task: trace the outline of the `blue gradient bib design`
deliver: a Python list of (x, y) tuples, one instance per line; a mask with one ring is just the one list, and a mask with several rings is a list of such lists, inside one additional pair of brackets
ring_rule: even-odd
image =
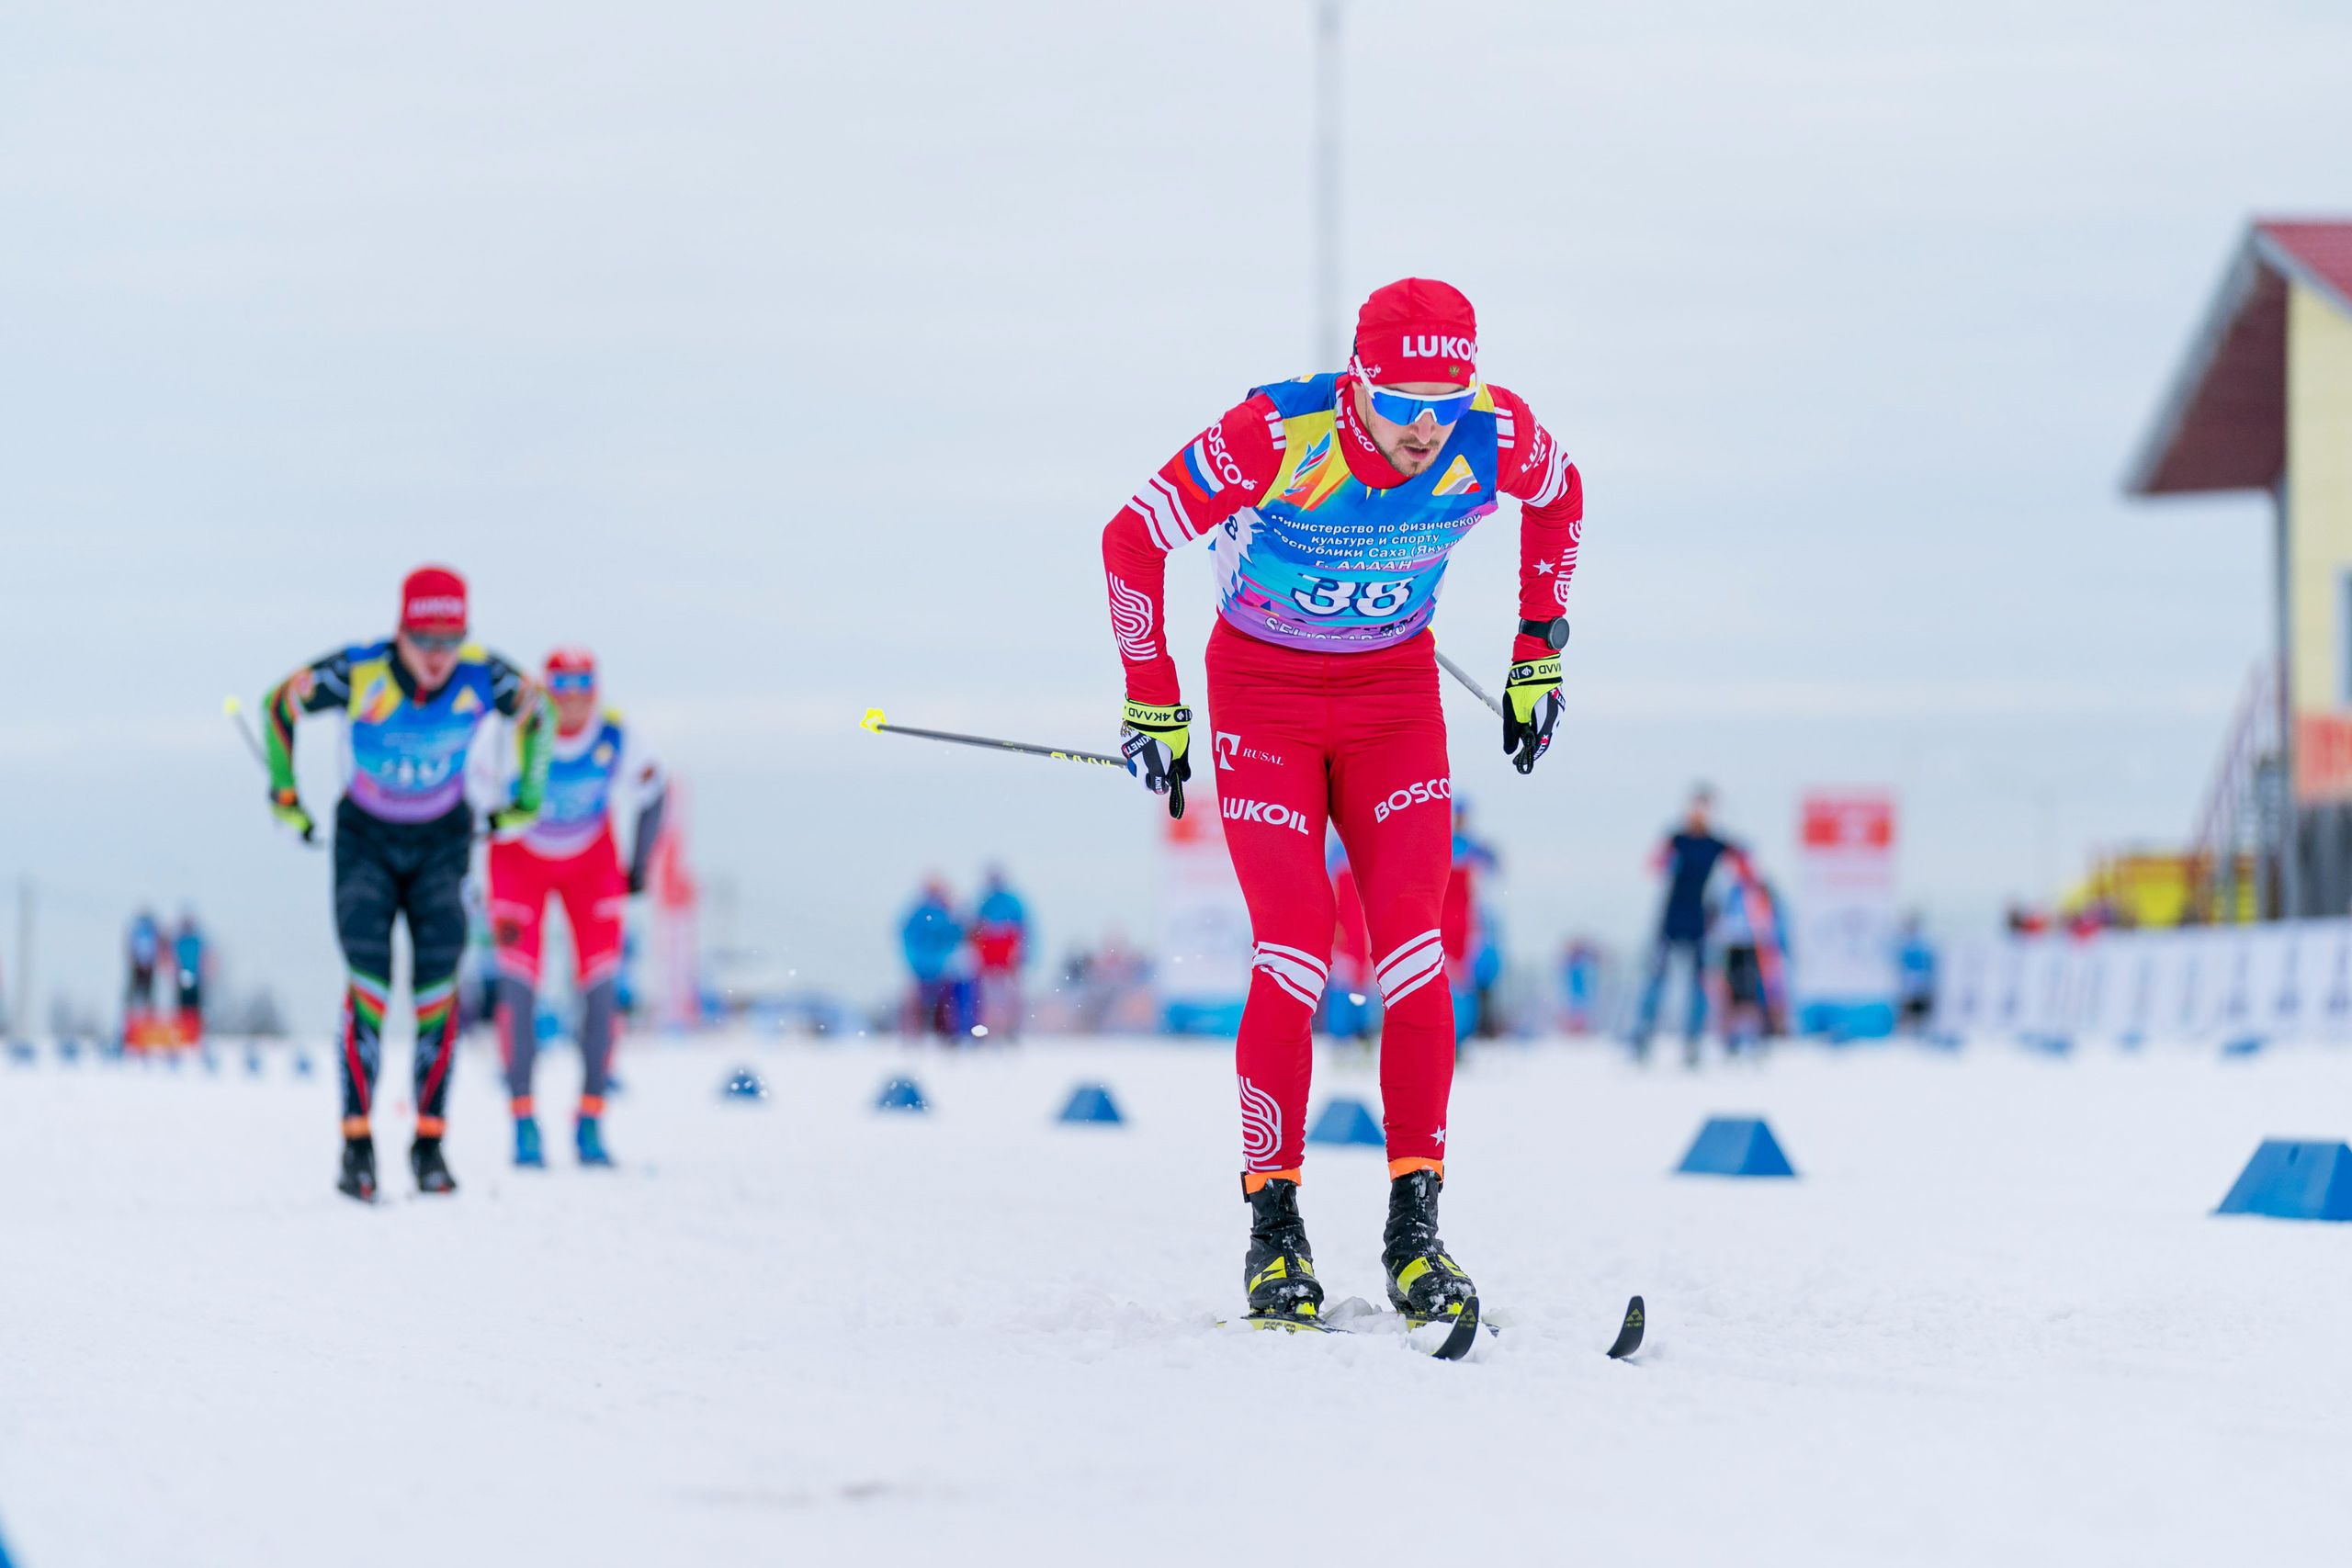
[(466, 761), (472, 740), (494, 703), (493, 677), (482, 648), (467, 643), (448, 681), (432, 698), (419, 703), (404, 694), (392, 671), (392, 645), (388, 641), (352, 649), (346, 717), (353, 774), (349, 792), (354, 801), (372, 815), (390, 821), (424, 821), (445, 815), (463, 798)]
[(549, 858), (566, 858), (586, 848), (605, 828), (613, 784), (623, 757), (623, 731), (616, 714), (607, 710), (586, 733), (585, 742), (559, 736), (550, 752), (547, 783), (537, 820), (524, 839), (534, 852)]
[(1430, 468), (1393, 490), (1374, 489), (1352, 477), (1339, 448), (1336, 374), (1252, 389), (1272, 401), (1285, 424), (1284, 461), (1262, 502), (1235, 513), (1209, 539), (1219, 587), (1219, 615), (1237, 629), (1261, 640), (1315, 651), (1359, 652), (1392, 646), (1424, 630), (1432, 616), (1450, 549), (1498, 503), (1494, 401), (1483, 385)]

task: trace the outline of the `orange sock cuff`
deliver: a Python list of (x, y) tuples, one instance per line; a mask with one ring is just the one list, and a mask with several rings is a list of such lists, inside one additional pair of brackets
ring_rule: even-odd
[(1434, 1172), (1442, 1180), (1444, 1174), (1444, 1166), (1442, 1160), (1424, 1158), (1392, 1159), (1388, 1164), (1389, 1174), (1392, 1180), (1419, 1170), (1429, 1170)]
[(442, 1117), (421, 1115), (417, 1118), (416, 1134), (418, 1137), (438, 1138), (444, 1135), (447, 1124)]
[(515, 1096), (511, 1100), (511, 1112), (514, 1119), (518, 1120), (533, 1117), (535, 1113), (535, 1103), (532, 1096), (528, 1095)]
[(343, 1135), (348, 1140), (371, 1137), (371, 1127), (368, 1119), (364, 1116), (345, 1116), (342, 1122)]
[(584, 1095), (580, 1098), (578, 1114), (583, 1118), (593, 1118), (601, 1117), (605, 1107), (603, 1096)]
[(1302, 1183), (1302, 1171), (1299, 1167), (1287, 1169), (1263, 1172), (1244, 1172), (1242, 1179), (1245, 1195), (1254, 1194), (1273, 1179), (1284, 1179), (1295, 1185)]

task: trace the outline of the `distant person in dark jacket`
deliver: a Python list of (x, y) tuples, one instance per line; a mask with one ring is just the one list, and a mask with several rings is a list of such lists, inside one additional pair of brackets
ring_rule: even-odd
[(1659, 937), (1653, 949), (1650, 969), (1632, 1043), (1637, 1056), (1645, 1060), (1671, 961), (1678, 953), (1688, 958), (1689, 987), (1684, 1021), (1686, 1063), (1696, 1066), (1706, 1013), (1704, 946), (1710, 919), (1705, 894), (1717, 863), (1731, 845), (1712, 831), (1713, 794), (1705, 784), (1694, 789), (1682, 826), (1663, 843), (1655, 861), (1668, 880)]

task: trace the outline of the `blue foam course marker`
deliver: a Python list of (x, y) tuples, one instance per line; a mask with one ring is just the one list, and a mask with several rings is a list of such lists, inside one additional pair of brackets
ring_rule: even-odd
[(876, 1100), (876, 1110), (924, 1112), (930, 1108), (919, 1086), (910, 1078), (899, 1077), (887, 1080)]
[(2342, 1142), (2267, 1139), (2261, 1144), (2215, 1213), (2222, 1214), (2246, 1213), (2301, 1220), (2352, 1221), (2352, 1148)]
[(295, 1075), (299, 1077), (308, 1078), (312, 1075), (313, 1069), (311, 1059), (307, 1051), (296, 1054), (293, 1066)]
[(17, 1041), (9, 1043), (8, 1053), (12, 1062), (18, 1066), (28, 1066), (37, 1063), (37, 1049), (30, 1042)]
[(1320, 1144), (1384, 1146), (1385, 1139), (1380, 1124), (1362, 1100), (1351, 1098), (1337, 1098), (1329, 1101), (1308, 1134), (1307, 1142)]
[(741, 1066), (737, 1068), (722, 1085), (721, 1097), (730, 1100), (754, 1101), (764, 1100), (768, 1094), (765, 1086), (749, 1066)]
[(2256, 1055), (2265, 1047), (2267, 1042), (2264, 1036), (2251, 1034), (2228, 1041), (2221, 1047), (2221, 1055), (2225, 1058), (2241, 1058)]
[(1106, 1086), (1091, 1083), (1077, 1086), (1058, 1117), (1062, 1122), (1120, 1124), (1125, 1121)]
[(1678, 1168), (1679, 1173), (1745, 1177), (1792, 1177), (1796, 1174), (1766, 1122), (1760, 1118), (1715, 1117), (1705, 1123)]

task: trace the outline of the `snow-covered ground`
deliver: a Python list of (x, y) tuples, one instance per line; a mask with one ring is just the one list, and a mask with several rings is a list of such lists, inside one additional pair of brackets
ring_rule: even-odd
[[(1444, 1232), (1505, 1331), (1461, 1366), (1409, 1356), (1392, 1335), (1300, 1338), (1218, 1329), (1237, 1303), (1242, 1232), (1229, 1058), (1216, 1047), (1058, 1043), (969, 1055), (731, 1040), (630, 1048), (611, 1125), (620, 1172), (513, 1172), (491, 1064), (464, 1062), (453, 1114), (454, 1201), (413, 1199), (397, 1137), (384, 1138), (390, 1201), (368, 1212), (334, 1194), (333, 1078), (96, 1066), (0, 1066), (0, 1529), (21, 1568), (91, 1564), (1470, 1562), (2141, 1563), (2334, 1560), (2352, 1537), (2352, 1227), (2209, 1216), (2264, 1134), (2352, 1134), (2352, 1050), (2284, 1049), (2239, 1062), (2183, 1050), (2046, 1060), (2004, 1049), (1786, 1051), (1762, 1067), (1636, 1070), (1591, 1047), (1495, 1048), (1458, 1080)], [(1332, 1296), (1378, 1298), (1379, 1153), (1317, 1150), (1303, 1204)], [(1740, 1182), (1668, 1174), (1707, 1112), (1767, 1113), (1802, 1179)], [(1051, 1117), (1076, 1082), (1108, 1083), (1129, 1124), (1066, 1129)], [(1628, 1292), (1647, 1295), (1650, 1344), (1630, 1365), (1600, 1355)], [(933, 1100), (924, 1117), (871, 1111), (881, 1078), (907, 1069)], [(1317, 1092), (1376, 1092), (1368, 1066), (1327, 1055)], [(740, 1061), (769, 1081), (766, 1103), (722, 1103), (716, 1089)], [(566, 1104), (568, 1058), (555, 1060), (543, 1100)]]

